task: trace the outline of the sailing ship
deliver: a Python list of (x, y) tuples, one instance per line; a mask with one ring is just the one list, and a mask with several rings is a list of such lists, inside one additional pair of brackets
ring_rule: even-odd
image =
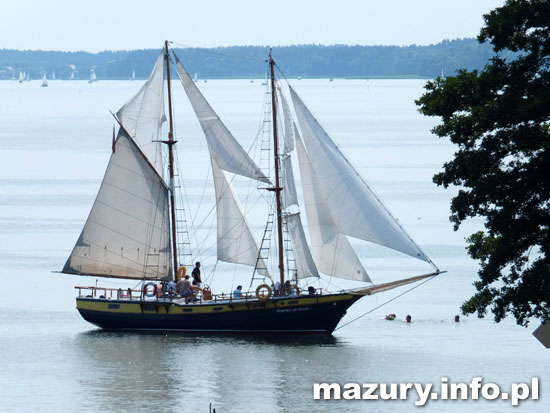
[[(175, 331), (193, 333), (320, 334), (331, 335), (349, 307), (363, 297), (438, 275), (440, 271), (389, 212), (322, 127), (294, 89), (288, 84), (297, 120), (296, 124), (283, 89), (275, 77), (275, 63), (270, 52), (268, 62), (270, 74), (269, 121), (269, 168), (260, 168), (234, 137), (205, 98), (174, 52), (170, 53), (167, 40), (149, 78), (136, 95), (124, 104), (114, 116), (119, 125), (110, 160), (96, 199), (82, 231), (61, 272), (68, 274), (138, 280), (139, 289), (78, 286), (77, 309), (86, 321), (106, 329)], [(170, 285), (191, 269), (182, 264), (182, 244), (178, 242), (178, 214), (183, 208), (176, 205), (176, 141), (172, 108), (171, 69), (173, 64), (206, 138), (215, 194), (217, 261), (252, 267), (249, 292), (239, 296), (216, 294), (203, 284), (202, 295), (187, 303), (170, 289)], [(426, 262), (434, 268), (430, 273), (374, 285), (350, 243), (347, 236), (379, 244)], [(232, 181), (237, 176), (257, 183), (270, 209), (261, 244), (257, 243)], [(310, 282), (319, 278), (320, 274), (363, 282), (362, 287), (333, 292), (312, 287)], [(310, 243), (305, 234), (291, 160), (298, 155)], [(165, 114), (165, 98), (168, 103), (168, 118)], [(288, 254), (292, 254), (294, 265), (289, 264)], [(163, 156), (163, 144), (168, 160)]]
[(96, 75), (94, 69), (91, 69), (90, 72), (90, 80), (89, 78), (88, 83), (92, 83), (96, 81), (97, 81)]
[(20, 70), (18, 82), (21, 83), (25, 80), (26, 76), (25, 72), (21, 72)]
[(52, 70), (51, 78), (52, 80), (56, 80), (55, 72)]
[(132, 73), (131, 80), (134, 81), (135, 79), (135, 70), (133, 70)]
[(198, 81), (198, 74), (195, 72), (193, 79), (193, 80), (196, 84)]
[(46, 74), (45, 71), (42, 79), (41, 87), (48, 87), (48, 83)]

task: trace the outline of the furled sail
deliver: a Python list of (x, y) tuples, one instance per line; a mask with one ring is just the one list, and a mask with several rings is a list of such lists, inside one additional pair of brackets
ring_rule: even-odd
[(157, 59), (152, 72), (148, 80), (141, 88), (138, 93), (123, 105), (116, 114), (120, 122), (129, 134), (138, 144), (140, 148), (150, 162), (161, 176), (163, 176), (163, 161), (161, 145), (160, 141), (163, 123), (165, 122), (164, 99), (164, 89), (163, 85), (164, 79), (165, 53), (163, 50)]
[(199, 121), (207, 140), (212, 155), (215, 159), (218, 166), (223, 170), (261, 181), (270, 184), (269, 180), (237, 141), (226, 127), (199, 90), (179, 60), (176, 55), (176, 66), (179, 77)]
[(244, 215), (241, 205), (235, 192), (224, 171), (220, 169), (212, 155), (212, 167), (216, 196), (217, 218), (217, 256), (219, 260), (227, 262), (255, 266), (258, 264), (258, 271), (264, 275), (268, 275), (266, 263), (261, 259), (257, 262), (259, 249)]
[(290, 87), (291, 95), (312, 166), (319, 181), (319, 187), (328, 188), (326, 202), (334, 220), (335, 228), (341, 233), (388, 247), (422, 260), (431, 262), (385, 207), (339, 149), (292, 88)]
[(64, 273), (134, 279), (164, 279), (171, 274), (171, 258), (168, 195), (168, 189), (161, 178), (132, 139), (121, 128), (100, 189), (81, 234), (63, 269)]
[(311, 277), (320, 277), (316, 267), (307, 242), (299, 213), (287, 215), (286, 219), (293, 247), (295, 263), (296, 261), (297, 278), (300, 279)]
[(312, 250), (315, 263), (319, 271), (339, 278), (372, 282), (355, 253), (345, 235), (338, 231), (329, 209), (326, 193), (320, 185), (299, 135), (296, 133), (296, 147), (298, 152), (304, 197)]

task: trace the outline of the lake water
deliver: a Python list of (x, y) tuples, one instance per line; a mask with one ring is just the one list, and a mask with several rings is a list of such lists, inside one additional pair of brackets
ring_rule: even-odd
[[(49, 88), (41, 88), (39, 80), (21, 84), (9, 81), (0, 82), (0, 273), (3, 287), (0, 291), (0, 398), (3, 411), (113, 411), (208, 412), (210, 402), (217, 412), (361, 412), (365, 411), (396, 412), (413, 410), (416, 397), (398, 401), (313, 401), (313, 382), (358, 383), (433, 383), (436, 389), (444, 376), (451, 381), (468, 383), (477, 375), (508, 390), (513, 382), (530, 382), (532, 377), (540, 377), (540, 401), (524, 401), (514, 411), (547, 412), (550, 408), (550, 354), (531, 335), (538, 322), (525, 329), (508, 320), (496, 325), (491, 319), (463, 318), (460, 323), (453, 322), (462, 302), (472, 294), (477, 265), (466, 256), (464, 238), (482, 225), (473, 220), (454, 233), (448, 219), (451, 192), (432, 185), (431, 178), (453, 154), (454, 147), (428, 133), (436, 120), (422, 117), (413, 103), (422, 93), (423, 80), (294, 80), (295, 89), (403, 225), (440, 268), (448, 272), (335, 332), (333, 338), (281, 339), (119, 333), (101, 331), (82, 320), (75, 309), (75, 285), (95, 285), (96, 279), (58, 274), (77, 239), (100, 184), (110, 153), (113, 120), (108, 110), (115, 112), (140, 86), (142, 82), (102, 81), (92, 84), (76, 81), (51, 81)], [(213, 187), (205, 182), (209, 172), (204, 137), (179, 84), (174, 82), (177, 139), (190, 215), (206, 229), (214, 217), (202, 201), (211, 198)], [(215, 109), (246, 149), (252, 146), (261, 120), (264, 91), (258, 80), (213, 80), (199, 85)], [(375, 249), (360, 240), (351, 242), (376, 283), (428, 272), (430, 268), (398, 254)], [(204, 247), (200, 256), (206, 276), (216, 292), (229, 291), (238, 283), (248, 284), (250, 273), (220, 264), (215, 280), (210, 272), (216, 262)], [(452, 401), (432, 400), (422, 410), (453, 412), (475, 411), (498, 412), (513, 408), (509, 401)], [(404, 287), (362, 299), (347, 312), (342, 324), (372, 310), (408, 289)], [(339, 280), (322, 281), (320, 285), (332, 290), (357, 285)], [(396, 322), (382, 320), (386, 313), (397, 313)], [(112, 287), (125, 283), (98, 280), (100, 284)], [(407, 314), (412, 314), (412, 324), (402, 322)]]

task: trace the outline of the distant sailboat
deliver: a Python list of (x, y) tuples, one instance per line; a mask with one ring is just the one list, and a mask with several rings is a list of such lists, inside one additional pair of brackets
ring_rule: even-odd
[(48, 87), (48, 83), (46, 74), (45, 71), (42, 79), (42, 81), (41, 86), (44, 87)]
[(26, 77), (26, 81), (30, 81), (31, 79), (30, 73), (27, 73)]
[(90, 78), (88, 82), (88, 83), (92, 83), (96, 81), (97, 81), (96, 75), (94, 69), (91, 69)]
[(75, 78), (74, 73), (74, 69), (71, 73), (69, 80), (74, 80)]
[(198, 76), (196, 72), (195, 73), (193, 79), (193, 80), (196, 84), (198, 81)]
[(25, 73), (20, 71), (19, 76), (19, 80), (18, 78), (19, 83), (22, 83), (25, 79), (26, 75)]
[(135, 79), (135, 72), (133, 69), (132, 74), (131, 80), (134, 81)]
[(55, 72), (53, 71), (52, 70), (51, 79), (52, 80), (56, 80)]

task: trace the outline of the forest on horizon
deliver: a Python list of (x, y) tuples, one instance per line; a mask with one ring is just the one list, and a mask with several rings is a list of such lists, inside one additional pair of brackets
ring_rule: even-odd
[[(435, 45), (421, 46), (416, 45), (404, 46), (298, 45), (273, 47), (274, 59), (285, 77), (321, 78), (326, 77), (361, 78), (384, 77), (401, 77), (434, 78), (442, 74), (451, 75), (458, 69), (482, 69), (494, 54), (489, 44), (479, 44), (476, 39), (445, 40)], [(124, 51), (104, 51), (97, 53), (83, 52), (41, 51), (0, 49), (0, 79), (19, 78), (19, 72), (25, 72), (35, 79), (55, 72), (57, 79), (69, 79), (73, 70), (75, 79), (89, 79), (91, 69), (99, 79), (129, 79), (135, 70), (136, 78), (147, 78), (161, 48)], [(265, 63), (270, 49), (266, 46), (232, 46), (230, 47), (173, 49), (191, 74), (197, 73), (200, 78), (264, 78), (267, 67)]]

